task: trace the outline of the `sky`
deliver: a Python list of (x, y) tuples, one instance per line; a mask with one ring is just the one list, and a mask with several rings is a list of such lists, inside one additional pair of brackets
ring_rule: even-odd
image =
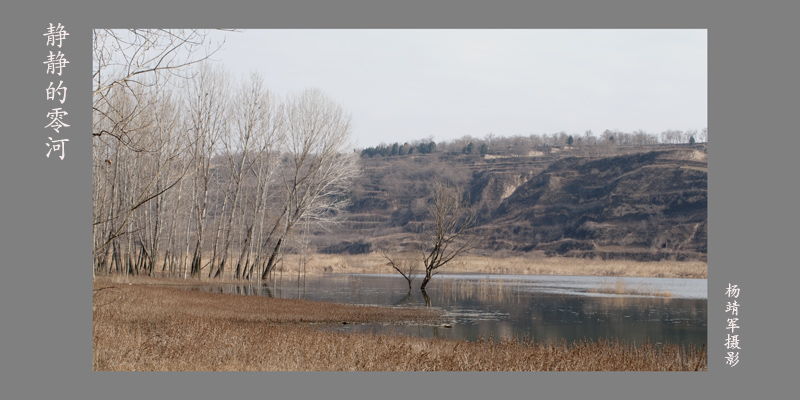
[(223, 48), (213, 56), (240, 80), (254, 71), (263, 75), (269, 89), (282, 97), (309, 88), (319, 88), (352, 115), (354, 140), (358, 148), (431, 138), (436, 141), (457, 139), (467, 135), (481, 139), (490, 133), (501, 136), (561, 133), (582, 135), (589, 129), (597, 136), (606, 129), (631, 132), (639, 129), (656, 134), (669, 129), (701, 129), (707, 127), (707, 30), (247, 30), (239, 32), (216, 32), (212, 40), (226, 39)]

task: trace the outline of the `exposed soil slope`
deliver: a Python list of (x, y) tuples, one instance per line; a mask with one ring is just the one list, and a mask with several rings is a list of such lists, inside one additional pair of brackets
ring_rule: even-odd
[(495, 232), (507, 242), (507, 246), (524, 250), (537, 249), (568, 255), (645, 260), (669, 258), (678, 260), (704, 258), (707, 251), (707, 174), (703, 154), (695, 151), (671, 150), (595, 159), (572, 157), (556, 161), (546, 170), (521, 186), (495, 209), (487, 230)]
[(441, 179), (460, 185), (478, 213), (479, 232), (486, 237), (479, 248), (484, 252), (524, 252), (538, 250), (566, 256), (647, 261), (664, 259), (677, 260), (707, 260), (707, 153), (705, 145), (643, 147), (607, 155), (588, 154), (567, 148), (557, 152), (549, 151), (526, 157), (486, 157), (446, 154), (365, 159), (365, 171), (353, 192), (351, 205), (338, 226), (335, 238), (320, 232), (313, 241), (322, 252), (356, 254), (372, 251), (379, 242), (401, 245), (410, 241), (427, 217), (428, 183), (431, 179)]

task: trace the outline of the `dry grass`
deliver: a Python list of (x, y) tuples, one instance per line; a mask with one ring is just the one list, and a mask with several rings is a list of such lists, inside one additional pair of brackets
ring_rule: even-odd
[(464, 370), (707, 370), (706, 350), (686, 350), (678, 345), (629, 344), (618, 341), (588, 341), (545, 344), (511, 340), (474, 342), (394, 336), (332, 332), (318, 329), (316, 324), (351, 322), (409, 321), (430, 321), (439, 317), (429, 311), (358, 306), (196, 292), (174, 287), (147, 286), (135, 281), (129, 283), (96, 281), (94, 285), (93, 332), (93, 369), (98, 370)]
[(175, 280), (164, 280), (165, 285), (159, 285), (157, 278), (137, 278), (127, 278), (128, 284), (116, 284), (115, 280), (97, 279), (94, 283), (94, 311), (102, 314), (122, 304), (128, 307), (133, 303), (137, 304), (149, 303), (148, 307), (135, 308), (139, 313), (138, 318), (169, 317), (177, 314), (195, 316), (201, 318), (209, 317), (256, 323), (339, 323), (396, 322), (400, 321), (419, 322), (434, 322), (438, 320), (439, 315), (428, 309), (400, 309), (384, 307), (340, 304), (291, 299), (279, 299), (260, 296), (244, 296), (194, 291), (170, 286), (191, 284), (191, 281)]
[(437, 291), (442, 293), (446, 298), (458, 301), (463, 300), (476, 299), (480, 301), (505, 301), (508, 296), (517, 296), (520, 294), (509, 287), (512, 285), (520, 283), (521, 281), (483, 278), (479, 280), (459, 279), (433, 279), (430, 287)]
[[(700, 261), (670, 261), (644, 262), (620, 260), (596, 260), (561, 257), (524, 257), (520, 256), (504, 257), (493, 257), (470, 255), (456, 259), (440, 269), (445, 273), (511, 274), (528, 275), (612, 276), (675, 278), (688, 278), (707, 279), (707, 263)], [(385, 260), (377, 253), (359, 255), (329, 255), (319, 254), (314, 256), (307, 266), (307, 274), (342, 273), (395, 273)], [(295, 265), (296, 263), (287, 261), (286, 265)], [(288, 261), (293, 256), (287, 256)]]
[[(488, 274), (591, 276), (649, 277), (668, 278), (686, 278), (707, 279), (707, 263), (702, 261), (669, 261), (645, 262), (622, 260), (613, 260), (585, 259), (562, 257), (547, 257), (534, 254), (525, 256), (491, 256), (469, 255), (458, 258), (441, 268), (441, 273), (465, 273)], [(375, 273), (396, 274), (384, 257), (376, 253), (356, 255), (339, 255), (315, 254), (307, 256), (308, 261), (305, 267), (305, 273), (310, 276), (337, 273)], [(273, 277), (277, 279), (295, 279), (298, 275), (298, 269), (303, 273), (297, 255), (286, 255), (284, 261), (276, 266)], [(200, 279), (187, 279), (193, 284), (200, 282), (221, 282), (207, 277), (206, 269)], [(232, 268), (228, 268), (222, 281), (234, 281)], [(183, 279), (174, 278), (173, 282), (180, 285)]]
[(681, 166), (681, 168), (686, 169), (695, 170), (708, 173), (708, 168), (706, 167), (701, 167), (685, 166)]
[(620, 279), (618, 279), (613, 282), (607, 283), (598, 288), (591, 289), (590, 293), (601, 293), (621, 295), (639, 295), (663, 297), (673, 297), (673, 295), (670, 291), (653, 289), (650, 285), (644, 284), (639, 284), (635, 285), (627, 283)]

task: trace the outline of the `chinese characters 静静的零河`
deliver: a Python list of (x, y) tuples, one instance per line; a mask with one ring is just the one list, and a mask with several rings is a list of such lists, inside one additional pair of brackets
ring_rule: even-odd
[[(50, 75), (56, 75), (61, 76), (64, 69), (69, 62), (63, 53), (59, 50), (55, 53), (51, 50), (46, 60), (42, 63), (47, 65), (46, 73)], [(69, 34), (59, 22), (55, 27), (51, 22), (45, 34), (47, 41), (45, 46), (61, 48), (64, 40)], [(56, 133), (60, 133), (61, 128), (71, 126), (62, 120), (69, 113), (59, 107), (53, 109), (47, 113), (47, 117), (50, 121), (44, 128), (52, 128)], [(52, 80), (46, 89), (47, 101), (53, 101), (58, 100), (62, 106), (65, 102), (66, 98), (67, 87), (63, 85), (63, 80), (59, 80), (58, 86), (54, 88), (54, 83)], [(70, 141), (67, 139), (59, 139), (54, 141), (52, 137), (48, 137), (51, 143), (46, 143), (49, 149), (46, 155), (49, 159), (51, 152), (60, 150), (60, 159), (64, 160), (64, 142)]]

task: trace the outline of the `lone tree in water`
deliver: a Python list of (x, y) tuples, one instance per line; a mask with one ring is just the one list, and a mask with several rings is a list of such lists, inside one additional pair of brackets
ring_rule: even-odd
[(423, 247), (423, 261), (425, 268), (425, 275), (420, 289), (424, 292), (428, 283), (437, 270), (455, 258), (475, 247), (476, 243), (475, 227), (476, 215), (463, 198), (462, 191), (453, 186), (440, 182), (433, 182), (432, 187), (433, 199), (429, 209), (430, 223), (423, 230), (421, 243), (428, 243), (429, 247)]
[(412, 288), (412, 282), (415, 278), (418, 271), (419, 264), (419, 260), (412, 252), (395, 253), (390, 250), (390, 245), (384, 244), (378, 247), (379, 253), (388, 261), (390, 266), (396, 271), (401, 274), (408, 284), (409, 293)]

